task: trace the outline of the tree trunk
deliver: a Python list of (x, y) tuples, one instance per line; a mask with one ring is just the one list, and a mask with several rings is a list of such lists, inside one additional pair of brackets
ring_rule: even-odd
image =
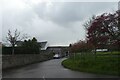
[(14, 55), (14, 45), (12, 45), (12, 55)]

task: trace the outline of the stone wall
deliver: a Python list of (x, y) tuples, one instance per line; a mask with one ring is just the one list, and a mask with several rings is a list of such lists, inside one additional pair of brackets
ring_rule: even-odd
[(2, 47), (0, 47), (0, 80), (2, 77)]
[(2, 56), (0, 54), (0, 80), (1, 80), (2, 76)]
[(25, 55), (21, 54), (23, 55), (6, 55), (2, 56), (2, 69), (10, 68), (15, 67), (21, 66), (29, 64), (43, 61), (48, 60), (53, 58), (53, 55), (51, 54), (23, 54)]

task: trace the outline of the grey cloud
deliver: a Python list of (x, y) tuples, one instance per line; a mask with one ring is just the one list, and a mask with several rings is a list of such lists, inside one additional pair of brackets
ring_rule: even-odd
[[(50, 16), (52, 16), (51, 19), (56, 22), (61, 23), (67, 23), (77, 21), (82, 19), (82, 16), (80, 16), (80, 12), (78, 8), (79, 8), (78, 5), (79, 7), (79, 3), (63, 3), (62, 7), (60, 4), (59, 8), (60, 6), (60, 11), (59, 9), (57, 13), (57, 10), (55, 13), (53, 10), (53, 15)], [(61, 2), (61, 4), (62, 4), (62, 3)], [(57, 6), (56, 5), (56, 7), (57, 7)]]
[(49, 11), (46, 3), (41, 4), (41, 3), (38, 5), (34, 7), (34, 9), (36, 13), (37, 14), (38, 14), (40, 18), (52, 21), (60, 25), (64, 25), (72, 22), (81, 21), (87, 16), (91, 16), (100, 13), (98, 12), (105, 10), (103, 11), (107, 11), (107, 8), (108, 10), (110, 6), (112, 6), (116, 5), (116, 3), (108, 2), (53, 2), (49, 9), (50, 9)]
[(46, 32), (43, 37), (43, 35), (40, 35), (40, 37), (38, 37), (49, 41), (49, 43), (51, 43), (53, 45), (69, 45), (69, 44), (81, 39), (84, 39), (85, 36), (84, 35), (83, 29), (79, 28), (79, 31), (77, 27), (75, 28), (76, 27), (72, 28), (76, 31), (74, 32), (75, 31), (71, 31), (71, 29), (59, 28), (57, 30), (53, 31), (50, 33), (48, 34), (50, 34), (49, 36)]
[(0, 43), (2, 40), (2, 11), (0, 7)]
[(67, 45), (72, 42), (74, 42), (77, 40), (84, 39), (85, 37), (85, 33), (84, 29), (82, 25), (85, 19), (88, 17), (92, 16), (93, 14), (97, 14), (101, 12), (108, 11), (113, 7), (117, 7), (116, 3), (91, 3), (73, 2), (52, 2), (49, 7), (47, 3), (40, 3), (36, 5), (28, 5), (31, 3), (26, 3), (24, 10), (23, 8), (22, 10), (16, 7), (15, 9), (4, 9), (3, 13), (4, 13), (2, 22), (3, 22), (2, 28), (3, 32), (4, 35), (1, 36), (5, 37), (6, 34), (8, 29), (16, 29), (16, 28), (24, 32), (25, 33), (29, 34), (28, 35), (37, 37), (38, 41), (47, 40), (50, 44), (51, 45), (60, 44)]
[(10, 9), (10, 11), (6, 10), (3, 11), (2, 20), (2, 32), (3, 36), (2, 34), (3, 39), (2, 37), (3, 41), (4, 41), (6, 37), (8, 30), (9, 29), (13, 30), (17, 29), (22, 33), (29, 33), (31, 32), (26, 30), (30, 28), (30, 27), (34, 27), (30, 25), (32, 25), (32, 22), (35, 16), (34, 12), (28, 8), (24, 10), (16, 9), (14, 10)]
[[(40, 4), (36, 6), (34, 10), (35, 10), (36, 14), (38, 14), (40, 18), (50, 20), (58, 24), (66, 24), (72, 22), (77, 21), (83, 18), (81, 17), (83, 16), (78, 15), (81, 13), (78, 11), (79, 5), (79, 3), (70, 3), (66, 2), (68, 3), (58, 2), (53, 2), (51, 8), (48, 8), (52, 10), (48, 11), (50, 10), (47, 10), (47, 4), (43, 3), (45, 4), (41, 4), (40, 2)], [(41, 8), (42, 6), (42, 10)]]

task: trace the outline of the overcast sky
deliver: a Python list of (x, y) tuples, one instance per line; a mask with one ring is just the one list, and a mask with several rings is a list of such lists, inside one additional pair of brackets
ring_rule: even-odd
[(92, 15), (96, 15), (108, 12), (108, 13), (116, 11), (118, 7), (117, 2), (77, 2), (69, 1), (65, 2), (65, 1), (58, 2), (56, 1), (52, 2), (49, 0), (8, 0), (3, 0), (1, 6), (2, 4), (2, 13), (1, 15), (1, 11), (0, 14), (2, 17), (0, 16), (0, 22), (2, 22), (1, 28), (2, 30), (2, 36), (0, 32), (0, 39), (5, 40), (5, 37), (7, 34), (8, 29), (14, 30), (17, 29), (21, 32), (21, 34), (27, 33), (30, 37), (36, 37), (38, 41), (49, 41), (47, 42), (51, 45), (68, 45), (71, 43), (73, 43), (79, 40), (84, 40), (85, 38), (85, 31), (83, 25)]

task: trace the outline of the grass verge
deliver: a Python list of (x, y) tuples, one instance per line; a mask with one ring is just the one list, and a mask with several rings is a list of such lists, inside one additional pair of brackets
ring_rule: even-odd
[(120, 76), (120, 55), (116, 56), (117, 55), (95, 55), (97, 56), (91, 55), (84, 55), (76, 54), (75, 56), (67, 59), (62, 62), (62, 65), (67, 68), (78, 71), (85, 72), (89, 72), (99, 74), (100, 74), (115, 75)]

